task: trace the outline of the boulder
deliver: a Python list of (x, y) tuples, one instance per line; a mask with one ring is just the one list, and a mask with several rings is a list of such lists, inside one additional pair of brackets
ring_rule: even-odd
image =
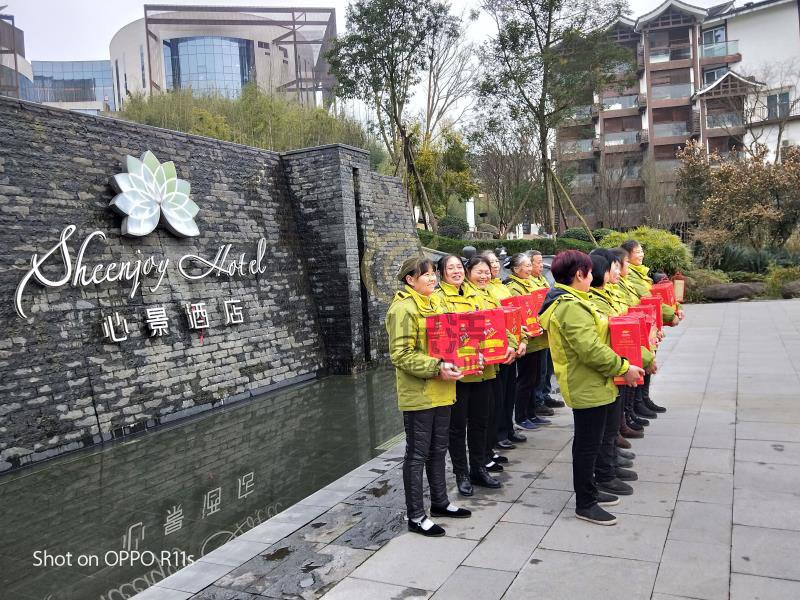
[(789, 282), (781, 286), (781, 296), (786, 299), (795, 298), (800, 298), (800, 280)]
[(724, 283), (707, 286), (702, 293), (706, 299), (714, 301), (730, 301), (753, 297), (764, 293), (766, 284), (758, 282), (752, 282), (750, 283)]

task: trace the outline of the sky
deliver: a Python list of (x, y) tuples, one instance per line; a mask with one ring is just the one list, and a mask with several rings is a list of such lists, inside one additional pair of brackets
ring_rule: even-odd
[[(109, 58), (109, 44), (112, 37), (119, 29), (130, 22), (143, 17), (143, 2), (139, 0), (0, 0), (0, 5), (9, 5), (1, 12), (15, 15), (17, 26), (25, 32), (26, 59), (31, 60), (96, 60)], [(337, 13), (337, 31), (345, 31), (345, 10), (349, 0), (164, 0), (165, 4), (190, 4), (256, 6), (333, 6)], [(491, 29), (491, 21), (485, 17), (472, 24), (469, 34), (475, 41), (482, 41)], [(637, 16), (657, 6), (662, 0), (629, 0), (634, 15)], [(479, 7), (479, 0), (451, 0), (454, 13), (466, 12)], [(723, 0), (694, 0), (695, 4), (706, 6), (719, 3)]]

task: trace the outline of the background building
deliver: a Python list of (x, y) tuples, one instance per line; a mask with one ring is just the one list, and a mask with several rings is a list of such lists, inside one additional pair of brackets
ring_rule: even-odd
[(26, 98), (30, 93), (33, 77), (31, 64), (25, 57), (24, 32), (15, 26), (15, 21), (13, 15), (0, 14), (0, 95), (5, 95), (17, 98)]
[(98, 61), (32, 61), (33, 81), (32, 91), (28, 99), (52, 106), (74, 110), (90, 114), (96, 114), (116, 110), (112, 82), (111, 62), (107, 60)]
[(114, 95), (118, 107), (122, 106), (127, 96), (138, 93), (146, 94), (177, 89), (189, 89), (202, 93), (215, 92), (231, 97), (237, 97), (245, 84), (254, 83), (266, 92), (283, 92), (308, 105), (322, 104), (334, 85), (324, 56), (335, 33), (335, 9), (269, 8), (249, 8), (244, 12), (222, 7), (162, 6), (157, 10), (145, 5), (145, 17), (129, 24), (115, 34), (110, 45)]
[(592, 225), (618, 227), (646, 222), (668, 224), (684, 220), (674, 200), (674, 184), (678, 164), (674, 154), (689, 139), (699, 140), (707, 149), (725, 155), (764, 143), (774, 161), (784, 146), (800, 143), (800, 102), (797, 89), (800, 77), (800, 22), (796, 0), (766, 0), (736, 8), (732, 1), (705, 9), (676, 0), (667, 0), (656, 9), (634, 20), (620, 18), (607, 29), (612, 39), (629, 48), (636, 61), (638, 79), (631, 88), (602, 90), (586, 105), (578, 108), (570, 121), (558, 129), (556, 149), (562, 172), (567, 173), (576, 200)]

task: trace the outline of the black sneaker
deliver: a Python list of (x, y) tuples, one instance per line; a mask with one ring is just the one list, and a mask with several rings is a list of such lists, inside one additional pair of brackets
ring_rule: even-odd
[(648, 408), (644, 402), (638, 402), (634, 408), (634, 412), (641, 417), (648, 419), (657, 419), (658, 414), (652, 410)]
[(548, 396), (545, 400), (545, 406), (552, 408), (561, 408), (565, 406), (565, 403), (562, 401)]
[(622, 481), (634, 481), (638, 480), (638, 475), (635, 471), (617, 466), (615, 470), (618, 479)]
[(644, 427), (645, 427), (649, 426), (650, 422), (649, 420), (634, 412), (633, 417), (634, 422), (635, 422)]
[(617, 523), (616, 517), (603, 509), (599, 504), (595, 504), (587, 508), (576, 508), (575, 513), (577, 518), (596, 524), (609, 526)]
[(487, 471), (490, 472), (501, 472), (504, 470), (503, 466), (493, 461), (489, 462), (485, 465)]
[(618, 496), (604, 492), (598, 490), (596, 499), (598, 504), (602, 506), (614, 506), (619, 504), (620, 500)]
[(537, 416), (553, 416), (555, 413), (554, 409), (549, 407), (544, 404), (534, 407), (534, 414)]
[(454, 511), (450, 510), (446, 507), (438, 507), (431, 505), (431, 515), (436, 516), (454, 518), (469, 518), (472, 514), (470, 510), (463, 508), (459, 507)]
[(502, 440), (497, 443), (496, 446), (497, 447), (504, 450), (511, 450), (516, 448), (515, 444), (510, 441), (510, 439), (505, 439), (507, 440)]
[(644, 405), (650, 410), (657, 413), (663, 413), (667, 411), (667, 409), (654, 403), (649, 397), (643, 399)]
[(636, 456), (635, 453), (629, 450), (623, 449), (619, 447), (618, 446), (616, 450), (618, 456), (621, 456), (630, 460), (634, 460)]
[(505, 464), (509, 462), (509, 459), (505, 456), (495, 453), (494, 452), (490, 459), (499, 464)]
[(633, 494), (633, 489), (631, 486), (617, 478), (604, 482), (596, 481), (596, 488), (600, 491), (618, 496), (625, 496)]
[(508, 438), (509, 441), (515, 443), (523, 443), (527, 441), (527, 437), (515, 431), (510, 434)]
[(615, 467), (633, 467), (633, 461), (618, 454), (615, 459)]
[[(432, 522), (426, 516), (421, 523), (418, 523), (409, 519), (408, 526), (409, 531), (429, 537), (440, 537), (445, 535), (445, 530), (440, 526)], [(423, 527), (427, 524), (427, 528)]]

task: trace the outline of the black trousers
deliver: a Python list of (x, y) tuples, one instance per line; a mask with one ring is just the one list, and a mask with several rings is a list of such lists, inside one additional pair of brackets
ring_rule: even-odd
[(595, 467), (606, 429), (606, 422), (611, 404), (597, 407), (580, 409), (573, 409), (574, 429), (574, 434), (572, 450), (573, 462), (573, 484), (576, 495), (576, 508), (587, 508), (595, 504), (597, 500), (597, 490), (594, 480)]
[[(516, 372), (516, 364), (509, 365), (500, 365), (499, 373), (496, 379), (502, 394), (499, 403), (500, 409), (496, 412), (497, 440), (499, 441), (506, 440), (513, 432), (513, 416), (515, 404), (517, 377)], [(495, 406), (499, 406), (496, 400)]]
[(421, 517), (425, 514), (423, 495), (423, 469), (427, 472), (432, 505), (445, 507), (449, 504), (445, 474), (445, 459), (449, 438), (449, 430), (451, 406), (443, 406), (424, 410), (403, 412), (404, 424), (406, 436), (406, 449), (403, 467), (403, 478), (408, 519), (415, 519)]
[(500, 438), (497, 437), (497, 422), (501, 418), (503, 397), (503, 389), (501, 379), (499, 375), (490, 381), (490, 395), (488, 405), (487, 416), (486, 423), (487, 421), (485, 446), (487, 457), (489, 457), (493, 454), (492, 450)]
[[(486, 434), (488, 414), (492, 382), (488, 381), (469, 383), (456, 382), (456, 403), (452, 406), (449, 431), (449, 451), (455, 475), (467, 475), (470, 469), (485, 467), (487, 450), (486, 445)], [(469, 450), (469, 463), (467, 459), (467, 445)]]
[(619, 433), (622, 399), (619, 395), (612, 404), (607, 405), (607, 410), (605, 426), (602, 440), (595, 466), (595, 475), (596, 481), (602, 482), (606, 482), (616, 478), (616, 465), (617, 437)]
[(532, 352), (520, 358), (516, 361), (517, 369), (517, 375), (515, 405), (515, 419), (518, 424), (527, 419), (535, 416), (534, 410), (535, 402), (535, 390), (538, 384), (540, 377), (540, 363), (542, 356), (542, 352)]

